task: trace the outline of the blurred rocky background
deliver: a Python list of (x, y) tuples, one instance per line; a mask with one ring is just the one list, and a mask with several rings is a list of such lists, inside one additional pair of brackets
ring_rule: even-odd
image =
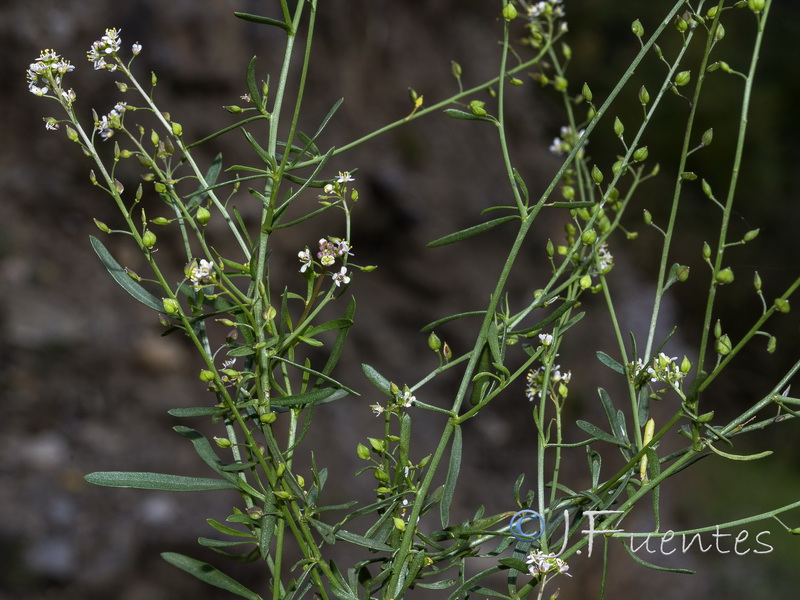
[[(159, 551), (178, 551), (210, 561), (262, 590), (267, 576), (257, 567), (232, 565), (196, 546), (196, 537), (210, 534), (204, 518), (225, 519), (237, 499), (222, 493), (184, 495), (91, 487), (82, 476), (94, 470), (134, 470), (206, 475), (189, 444), (170, 429), (180, 423), (165, 412), (171, 407), (200, 405), (211, 400), (195, 376), (200, 364), (180, 336), (163, 337), (155, 316), (125, 294), (107, 275), (88, 244), (95, 218), (115, 224), (115, 207), (88, 182), (89, 165), (60, 132), (45, 132), (41, 119), (56, 107), (27, 93), (23, 72), (43, 47), (53, 48), (78, 66), (69, 76), (86, 119), (94, 106), (101, 115), (120, 99), (109, 73), (94, 73), (82, 57), (107, 26), (121, 28), (124, 43), (141, 42), (137, 74), (158, 73), (158, 104), (182, 122), (187, 138), (198, 139), (233, 121), (221, 106), (240, 102), (247, 61), (257, 54), (259, 77), (276, 72), (283, 49), (281, 32), (234, 19), (233, 10), (270, 15), (271, 2), (210, 0), (87, 0), (80, 2), (5, 0), (0, 7), (0, 140), (0, 278), (6, 290), (0, 320), (0, 600), (162, 600), (190, 596), (209, 600), (228, 597), (161, 562)], [(352, 239), (358, 263), (380, 265), (372, 274), (356, 274), (351, 290), (359, 301), (351, 342), (337, 376), (363, 395), (320, 409), (310, 435), (320, 463), (330, 468), (329, 504), (347, 500), (354, 491), (367, 500), (373, 483), (367, 476), (352, 484), (356, 444), (378, 430), (368, 406), (377, 399), (358, 367), (367, 361), (396, 383), (414, 383), (435, 364), (419, 328), (447, 314), (482, 308), (508, 249), (510, 230), (498, 229), (466, 245), (429, 250), (425, 242), (481, 221), (480, 210), (510, 200), (492, 128), (433, 115), (374, 139), (330, 163), (330, 170), (358, 169), (355, 186), (360, 190)], [(310, 133), (340, 96), (346, 99), (319, 145), (340, 145), (408, 114), (410, 86), (432, 103), (456, 90), (449, 61), (459, 61), (468, 87), (496, 74), (499, 3), (474, 0), (321, 0), (302, 128)], [(770, 299), (798, 275), (796, 117), (799, 3), (775, 2), (758, 79), (733, 231), (761, 228), (761, 236), (744, 251), (728, 254), (738, 279), (720, 298), (720, 317), (734, 340), (747, 328), (760, 307), (750, 285), (757, 269)], [(795, 423), (745, 439), (736, 452), (776, 450), (771, 459), (743, 465), (710, 458), (665, 486), (663, 528), (684, 529), (730, 520), (800, 500)], [(655, 573), (635, 564), (620, 550), (612, 561), (607, 598), (790, 598), (800, 582), (796, 566), (797, 542), (772, 522), (753, 525), (753, 532), (769, 529), (774, 552), (760, 556), (694, 552), (651, 561), (699, 571), (693, 576)], [(480, 503), (495, 512), (513, 508), (512, 483), (521, 471), (534, 486), (533, 431), (522, 389), (493, 404), (476, 424), (467, 426), (465, 464), (454, 514), (466, 519)], [(628, 24), (638, 16), (650, 32), (670, 2), (568, 0), (566, 7), (574, 59), (568, 74), (575, 90), (586, 79), (599, 99), (608, 93), (637, 49)], [(527, 78), (524, 86), (509, 90), (512, 156), (535, 197), (559, 165), (546, 149), (563, 122), (556, 97)], [(691, 280), (668, 295), (664, 321), (681, 324), (668, 349), (679, 356), (699, 338), (705, 273), (698, 257), (715, 212), (697, 189), (687, 194), (681, 219), (688, 227), (675, 248), (676, 260), (694, 265)], [(706, 400), (722, 419), (754, 401), (800, 356), (796, 316), (789, 314), (771, 324), (780, 350), (771, 358), (761, 347), (746, 354)], [(660, 237), (640, 224), (641, 207), (633, 206), (626, 227), (641, 232), (637, 241), (611, 240), (617, 264), (611, 279), (624, 328), (644, 336)], [(577, 373), (566, 418), (601, 421), (595, 388), (615, 385), (592, 355), (596, 349), (615, 352), (608, 325), (586, 318), (563, 351), (565, 366)], [(697, 154), (692, 167), (723, 193), (741, 82), (715, 77), (700, 107), (700, 130), (714, 126), (716, 154)], [(662, 224), (667, 216), (680, 124), (687, 106), (672, 97), (646, 140), (663, 173), (644, 188), (639, 198)], [(544, 243), (563, 236), (563, 216), (545, 215), (516, 268), (509, 298), (522, 302), (542, 283), (546, 270)], [(271, 265), (277, 279), (296, 286), (296, 251), (325, 235), (341, 235), (339, 221), (322, 220), (277, 241)], [(744, 71), (753, 18), (743, 12), (726, 23), (728, 34), (715, 56)], [(573, 580), (561, 579), (562, 597), (595, 597), (600, 581), (597, 555), (572, 563)], [(240, 136), (229, 134), (198, 153), (207, 164), (220, 151), (227, 165), (251, 160)], [(417, 459), (436, 442), (443, 422), (416, 418)], [(459, 352), (469, 347), (474, 334), (465, 321), (438, 332)], [(444, 378), (425, 388), (423, 401), (444, 406), (454, 391), (455, 379)], [(590, 150), (607, 170), (618, 150), (609, 132), (592, 140)], [(120, 238), (103, 238), (121, 263), (136, 270), (140, 259)], [(579, 452), (565, 465), (565, 476), (580, 486), (587, 478), (584, 457)], [(636, 85), (621, 101), (616, 114), (637, 123)], [(663, 70), (653, 58), (636, 75), (653, 89)], [(244, 193), (237, 202), (246, 217), (258, 211)], [(189, 424), (213, 436), (217, 429), (200, 422)], [(158, 215), (159, 205), (151, 197), (148, 215)], [(651, 527), (642, 510), (641, 531)], [(125, 186), (136, 187), (132, 171)]]

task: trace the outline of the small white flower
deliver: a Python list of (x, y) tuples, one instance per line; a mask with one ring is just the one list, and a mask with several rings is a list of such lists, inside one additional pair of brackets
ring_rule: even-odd
[(327, 184), (323, 187), (323, 191), (327, 194), (330, 194), (334, 192), (334, 188), (335, 189), (333, 184)]
[(342, 184), (342, 183), (354, 181), (354, 179), (351, 175), (349, 171), (344, 171), (346, 172), (339, 172), (339, 174), (336, 179), (336, 182)]
[(546, 347), (550, 346), (552, 344), (553, 340), (553, 336), (550, 334), (539, 334), (538, 336), (542, 345)]
[(381, 405), (376, 403), (376, 404), (370, 406), (370, 407), (375, 415), (376, 416), (380, 416), (384, 411), (384, 407)]
[(350, 280), (350, 276), (346, 275), (347, 271), (347, 268), (343, 266), (338, 273), (332, 273), (332, 277), (337, 288), (343, 284), (348, 284)]
[(45, 121), (45, 126), (47, 130), (58, 130), (60, 125), (59, 124), (59, 123), (52, 118), (46, 118)]
[(189, 280), (191, 281), (193, 289), (198, 290), (205, 285), (213, 284), (214, 274), (214, 263), (205, 259), (201, 259), (199, 263), (193, 260), (188, 266), (185, 272)]
[(416, 400), (415, 396), (411, 394), (411, 393), (407, 388), (400, 397), (399, 402), (402, 406), (407, 408), (411, 407)]
[(336, 251), (339, 256), (348, 255), (352, 255), (351, 247), (348, 241), (344, 240), (340, 240), (336, 245)]
[(304, 273), (312, 264), (312, 259), (310, 251), (306, 246), (305, 250), (298, 252), (298, 257), (301, 261), (302, 265), (299, 272)]
[(138, 55), (141, 51), (142, 49), (142, 45), (137, 42), (132, 45), (132, 52), (134, 55)]

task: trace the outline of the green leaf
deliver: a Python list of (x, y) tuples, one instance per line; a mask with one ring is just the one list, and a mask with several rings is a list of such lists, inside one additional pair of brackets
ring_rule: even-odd
[(522, 560), (517, 558), (509, 557), (498, 559), (499, 563), (508, 568), (516, 570), (520, 572), (524, 573), (528, 571), (528, 565)]
[(565, 312), (576, 304), (577, 300), (565, 300), (562, 304), (555, 309), (552, 313), (545, 318), (534, 325), (521, 330), (516, 330), (511, 333), (518, 334), (525, 334), (537, 331), (539, 330), (560, 318)]
[(94, 250), (109, 273), (116, 282), (136, 300), (160, 313), (165, 313), (162, 302), (138, 283), (132, 280), (125, 270), (111, 255), (99, 239), (90, 235), (90, 242)]
[(97, 485), (110, 487), (131, 488), (183, 492), (202, 491), (225, 490), (229, 489), (238, 490), (238, 485), (223, 479), (184, 476), (147, 472), (112, 472), (96, 472), (88, 474), (83, 478), (88, 482)]
[(253, 56), (248, 65), (246, 73), (246, 83), (250, 97), (254, 104), (261, 110), (262, 108), (262, 100), (261, 93), (256, 81), (255, 74), (255, 69), (257, 58), (257, 56)]
[(653, 570), (686, 574), (694, 574), (695, 571), (684, 569), (663, 567), (647, 562), (637, 555), (629, 546), (623, 542), (622, 545), (634, 561), (645, 567)]
[(225, 411), (227, 409), (211, 406), (206, 407), (198, 407), (174, 408), (167, 411), (171, 416), (184, 418), (185, 417), (194, 417), (215, 416)]
[(307, 393), (281, 397), (275, 398), (271, 398), (270, 402), (271, 406), (282, 407), (294, 407), (311, 404), (315, 404), (331, 396), (338, 391), (343, 393), (339, 397), (346, 395), (346, 392), (332, 388), (324, 388), (311, 391)]
[(626, 444), (592, 424), (582, 420), (577, 420), (576, 423), (579, 428), (602, 441), (608, 442), (619, 446), (626, 447)]
[(596, 355), (599, 361), (612, 370), (620, 374), (625, 375), (625, 369), (622, 364), (617, 361), (602, 351), (598, 351)]
[(214, 451), (207, 439), (199, 432), (190, 428), (182, 426), (177, 426), (173, 428), (175, 431), (191, 441), (197, 453), (200, 457), (210, 468), (230, 481), (235, 482), (238, 480), (237, 476), (226, 472), (222, 468), (224, 464)]
[(613, 405), (613, 403), (608, 393), (603, 388), (599, 388), (598, 391), (601, 401), (602, 406), (608, 421), (611, 427), (611, 432), (619, 431), (619, 424), (617, 420), (617, 414)]
[(373, 367), (365, 363), (362, 364), (362, 369), (368, 380), (377, 388), (389, 397), (394, 397), (390, 390), (390, 382), (373, 368)]
[(454, 425), (454, 434), (444, 488), (440, 505), (440, 517), (443, 529), (447, 527), (449, 522), (449, 513), (454, 495), (462, 460), (462, 446), (463, 442), (461, 428), (459, 425)]
[(458, 242), (475, 236), (510, 221), (517, 220), (519, 216), (506, 216), (486, 222), (477, 225), (442, 237), (427, 244), (428, 247), (438, 247)]
[(420, 331), (424, 333), (430, 331), (443, 324), (463, 317), (474, 316), (483, 316), (487, 313), (484, 309), (477, 311), (470, 311), (448, 316), (437, 320), (424, 326)]
[(491, 118), (476, 115), (470, 112), (463, 111), (458, 109), (445, 109), (444, 112), (447, 116), (452, 118), (464, 120), (477, 120), (481, 121), (496, 122)]
[(160, 555), (165, 561), (183, 570), (206, 583), (229, 592), (238, 596), (246, 598), (250, 600), (262, 600), (262, 597), (248, 589), (232, 578), (226, 575), (207, 563), (191, 558), (181, 554), (170, 552), (165, 552)]
[(278, 20), (263, 16), (240, 12), (234, 12), (235, 16), (243, 20), (259, 24), (269, 25), (279, 27), (287, 32), (291, 33), (291, 27), (283, 21)]
[(731, 460), (742, 461), (746, 461), (757, 460), (769, 456), (774, 453), (771, 451), (765, 451), (760, 453), (749, 455), (737, 455), (724, 452), (715, 448), (710, 444), (708, 444), (708, 448), (718, 455)]
[(223, 548), (236, 546), (246, 544), (254, 544), (256, 543), (254, 539), (233, 541), (229, 540), (218, 540), (213, 538), (199, 537), (197, 541), (199, 545), (212, 548)]
[(208, 190), (212, 189), (222, 169), (222, 154), (218, 153), (212, 162), (204, 177), (205, 186), (201, 186), (198, 190), (191, 195), (191, 201), (186, 204), (187, 211), (191, 211), (199, 205), (208, 195)]
[(238, 537), (245, 537), (253, 539), (252, 533), (248, 532), (244, 532), (227, 526), (213, 519), (209, 518), (206, 522), (218, 531), (225, 534)]

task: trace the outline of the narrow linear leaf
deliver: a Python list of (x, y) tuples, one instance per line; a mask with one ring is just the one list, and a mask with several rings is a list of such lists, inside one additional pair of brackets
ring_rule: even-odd
[(278, 407), (293, 407), (317, 403), (331, 396), (338, 391), (333, 388), (323, 388), (306, 393), (276, 398), (271, 398), (270, 405)]
[(461, 428), (459, 425), (454, 425), (454, 434), (446, 477), (440, 507), (440, 518), (443, 528), (447, 528), (449, 521), (449, 514), (460, 470), (462, 457), (462, 446), (463, 442)]
[(464, 111), (457, 109), (445, 109), (443, 112), (449, 117), (457, 119), (466, 120), (473, 120), (493, 122), (495, 121), (491, 118), (474, 115), (473, 113)]
[(610, 397), (606, 390), (602, 388), (598, 388), (598, 393), (600, 397), (602, 406), (607, 419), (611, 427), (611, 432), (619, 431), (620, 426), (617, 420), (617, 414)]
[(234, 15), (243, 20), (259, 24), (263, 24), (278, 27), (288, 32), (291, 32), (291, 27), (283, 21), (278, 20), (263, 16), (234, 11)]
[(362, 370), (369, 381), (377, 388), (389, 397), (393, 397), (393, 396), (390, 390), (390, 382), (373, 368), (373, 367), (365, 363), (362, 366)]
[(182, 476), (149, 472), (95, 472), (86, 475), (84, 479), (88, 482), (97, 485), (109, 487), (131, 488), (181, 492), (227, 490), (227, 489), (238, 490), (238, 485), (223, 479)]
[(202, 434), (195, 430), (184, 426), (177, 426), (173, 428), (175, 431), (191, 441), (197, 453), (204, 462), (213, 470), (227, 479), (234, 481), (237, 479), (235, 475), (225, 472), (222, 468), (224, 464), (214, 451), (208, 441)]
[(442, 237), (427, 244), (428, 247), (438, 247), (458, 242), (475, 236), (485, 232), (505, 223), (510, 221), (517, 220), (519, 216), (506, 216), (473, 226), (468, 228)]
[(171, 416), (184, 418), (185, 417), (194, 417), (213, 416), (219, 414), (225, 410), (218, 407), (211, 406), (207, 407), (198, 407), (174, 408), (167, 411)]
[(191, 195), (191, 201), (186, 204), (186, 208), (190, 211), (197, 207), (208, 195), (208, 191), (213, 188), (222, 169), (222, 154), (218, 153), (212, 162), (204, 177), (205, 186), (201, 185), (195, 193)]
[(529, 327), (521, 330), (516, 330), (512, 333), (519, 334), (524, 334), (533, 332), (539, 330), (560, 318), (566, 311), (575, 305), (577, 301), (573, 300), (566, 300), (544, 319)]
[(645, 567), (653, 570), (686, 574), (694, 574), (695, 571), (677, 568), (669, 568), (660, 566), (647, 562), (632, 551), (630, 547), (623, 542), (623, 546), (634, 561)]
[(118, 284), (135, 299), (145, 305), (161, 313), (164, 312), (163, 303), (156, 297), (139, 284), (131, 279), (125, 270), (111, 255), (99, 239), (90, 235), (90, 242), (94, 250), (109, 273)]
[(598, 351), (596, 355), (599, 361), (612, 370), (620, 374), (625, 375), (625, 369), (622, 364), (617, 361), (602, 351)]
[(624, 443), (618, 439), (602, 430), (598, 427), (592, 424), (582, 420), (577, 420), (576, 423), (579, 428), (602, 441), (608, 442), (619, 446), (626, 447)]
[(463, 317), (476, 316), (483, 316), (486, 314), (486, 310), (480, 310), (476, 311), (470, 311), (448, 316), (437, 320), (424, 326), (420, 331), (424, 333), (430, 331), (443, 324)]
[(166, 552), (160, 555), (165, 561), (203, 581), (213, 586), (249, 600), (262, 600), (261, 596), (245, 587), (235, 580), (209, 564), (186, 556), (178, 553)]

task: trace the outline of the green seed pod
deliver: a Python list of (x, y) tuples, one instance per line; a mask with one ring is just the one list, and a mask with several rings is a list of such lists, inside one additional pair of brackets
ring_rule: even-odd
[(591, 278), (588, 274), (586, 274), (580, 278), (579, 283), (580, 287), (585, 290), (586, 289), (590, 288), (592, 283)]
[(760, 229), (757, 228), (749, 231), (745, 234), (743, 238), (745, 242), (749, 242), (756, 238), (758, 236)]
[(614, 132), (617, 137), (622, 137), (624, 133), (624, 126), (623, 124), (618, 117), (615, 117), (615, 119), (613, 127)]
[(452, 351), (447, 342), (445, 341), (443, 344), (442, 353), (445, 360), (446, 361), (448, 361), (452, 359)]
[(643, 146), (634, 151), (633, 156), (634, 161), (639, 162), (646, 160), (649, 154), (648, 148), (647, 146)]
[(597, 184), (602, 183), (603, 179), (603, 175), (599, 168), (595, 165), (594, 165), (591, 172), (591, 177), (593, 181)]
[(462, 69), (459, 63), (455, 61), (451, 61), (451, 70), (453, 75), (456, 79), (460, 79), (462, 74)]
[(182, 134), (182, 126), (181, 124), (176, 122), (172, 122), (171, 124), (171, 128), (173, 133), (176, 137), (180, 137)]
[(716, 322), (714, 329), (714, 335), (717, 340), (721, 337), (722, 333), (721, 325), (721, 321), (718, 319)]
[(67, 126), (66, 131), (68, 139), (74, 142), (78, 142), (79, 140), (79, 136), (77, 132), (73, 127)]
[(676, 277), (679, 282), (684, 282), (688, 279), (690, 271), (690, 267), (686, 265), (679, 265), (676, 271)]
[(201, 206), (197, 210), (195, 218), (198, 223), (202, 225), (206, 225), (210, 220), (211, 216), (211, 212), (206, 208)]
[(635, 36), (640, 37), (644, 34), (644, 29), (639, 19), (636, 19), (631, 26), (631, 31)]
[(594, 229), (588, 229), (583, 232), (581, 236), (581, 240), (583, 244), (588, 246), (593, 244), (596, 242), (598, 235)]
[(760, 292), (762, 287), (762, 282), (759, 273), (756, 271), (754, 275), (754, 287), (756, 292)]
[(568, 80), (561, 76), (556, 76), (553, 84), (556, 91), (562, 92), (567, 90), (568, 86)]
[(681, 363), (679, 368), (680, 368), (681, 373), (686, 374), (691, 370), (692, 366), (692, 364), (686, 356), (684, 354), (684, 356)]
[(690, 82), (691, 78), (691, 71), (683, 71), (677, 74), (675, 80), (675, 85), (679, 86), (685, 86)]
[(732, 343), (730, 339), (726, 333), (718, 339), (715, 345), (716, 352), (722, 356), (728, 355), (732, 350)]
[(706, 14), (707, 19), (713, 19), (716, 15), (719, 9), (717, 6), (716, 6), (709, 8), (709, 9)]
[(151, 220), (150, 223), (155, 225), (162, 226), (168, 225), (170, 223), (169, 219), (167, 219), (163, 217), (158, 217), (156, 218)]
[(517, 78), (513, 77), (509, 78), (509, 84), (515, 86), (521, 86), (523, 85), (523, 81)]
[(155, 73), (153, 72), (151, 72), (151, 84), (154, 88), (157, 84), (157, 77)]
[(469, 108), (473, 115), (478, 116), (484, 116), (488, 113), (484, 108), (485, 102), (477, 100), (473, 100), (469, 102)]
[(704, 242), (703, 247), (702, 254), (704, 259), (709, 260), (711, 256), (711, 250), (710, 245), (706, 242)]
[(358, 458), (365, 460), (369, 459), (370, 455), (370, 451), (368, 447), (364, 445), (359, 443), (356, 450)]
[(644, 209), (643, 212), (643, 218), (645, 225), (650, 226), (652, 223), (652, 216), (650, 212), (646, 209)]
[(165, 313), (173, 315), (180, 313), (180, 305), (178, 301), (172, 298), (162, 298), (162, 304)]
[(380, 469), (376, 469), (372, 472), (375, 479), (383, 483), (388, 483), (389, 479), (388, 474), (384, 471)]
[(703, 414), (699, 416), (696, 420), (696, 422), (702, 424), (702, 423), (706, 423), (712, 420), (714, 416), (714, 411), (710, 411), (708, 412)]
[(157, 240), (157, 236), (149, 230), (146, 230), (142, 237), (142, 243), (147, 249), (152, 248), (155, 244)]
[(758, 13), (764, 10), (766, 4), (766, 0), (748, 0), (747, 4), (749, 9), (755, 13)]
[(714, 36), (714, 41), (717, 42), (723, 39), (725, 35), (725, 30), (723, 25), (720, 21), (719, 23), (718, 21)]
[(687, 31), (689, 27), (688, 23), (681, 17), (679, 15), (676, 19), (675, 24), (676, 29), (681, 33), (683, 33)]
[[(393, 522), (396, 529), (400, 531), (405, 531), (406, 527), (406, 523), (405, 522), (402, 518), (398, 517), (393, 517)], [(509, 6), (511, 5), (506, 5)]]
[(728, 267), (717, 272), (715, 276), (715, 280), (718, 284), (722, 285), (731, 284), (734, 280), (734, 274), (731, 268)]
[(204, 382), (211, 382), (215, 380), (215, 375), (213, 371), (209, 370), (201, 370), (199, 375), (199, 379)]
[(368, 440), (372, 446), (373, 450), (379, 453), (383, 453), (386, 448), (385, 442), (379, 439), (370, 437)]
[(217, 446), (221, 448), (228, 448), (232, 446), (232, 442), (228, 439), (226, 438), (222, 438), (215, 436), (214, 435), (213, 439)]
[(296, 475), (296, 479), (298, 484), (301, 488), (304, 487), (305, 482), (304, 478), (300, 475)]
[(713, 137), (713, 128), (709, 128), (703, 133), (701, 140), (703, 146), (708, 146), (712, 143)]
[(95, 224), (99, 230), (105, 233), (110, 233), (111, 231), (109, 227), (104, 223), (95, 218), (93, 220)]
[(270, 412), (259, 415), (259, 422), (266, 424), (270, 424), (274, 423), (277, 419), (277, 414), (273, 412)]
[(237, 114), (243, 112), (242, 108), (236, 105), (224, 105), (223, 109), (232, 114)]
[(546, 252), (549, 258), (553, 258), (555, 250), (552, 240), (548, 239), (548, 241), (546, 245)]
[(160, 137), (156, 131), (152, 129), (150, 138), (152, 143), (154, 147), (158, 147), (160, 142)]
[(502, 13), (503, 17), (506, 21), (511, 21), (517, 17), (518, 13), (516, 8), (513, 4), (509, 3), (503, 7)]
[(708, 198), (712, 198), (713, 197), (713, 193), (711, 187), (704, 178), (701, 182), (702, 191)]
[(562, 43), (562, 52), (566, 61), (570, 61), (572, 57), (572, 52), (571, 48), (568, 44), (564, 43)]
[(570, 201), (574, 199), (575, 195), (575, 191), (574, 187), (568, 185), (564, 185), (561, 189), (562, 197), (566, 200)]
[(774, 304), (778, 311), (782, 313), (786, 313), (790, 312), (790, 303), (788, 299), (776, 298)]

